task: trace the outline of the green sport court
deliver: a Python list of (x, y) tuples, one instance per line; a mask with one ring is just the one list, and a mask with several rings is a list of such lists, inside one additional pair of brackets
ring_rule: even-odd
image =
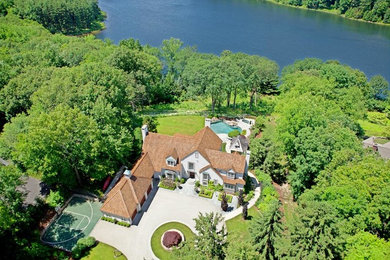
[(41, 239), (44, 243), (70, 252), (80, 238), (88, 236), (102, 215), (100, 211), (101, 203), (89, 200), (83, 197), (73, 196), (68, 204), (59, 217), (48, 226)]

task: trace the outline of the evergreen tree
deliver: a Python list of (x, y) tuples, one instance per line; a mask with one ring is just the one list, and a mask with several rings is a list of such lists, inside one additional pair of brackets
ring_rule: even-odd
[(275, 245), (280, 236), (282, 232), (281, 214), (279, 210), (280, 203), (279, 201), (271, 205), (268, 211), (266, 211), (262, 216), (255, 218), (249, 230), (256, 248), (260, 253), (261, 257), (264, 259), (276, 259), (276, 252)]
[(248, 203), (246, 203), (243, 205), (242, 212), (242, 216), (245, 221), (248, 217)]
[(199, 234), (195, 238), (195, 248), (209, 259), (224, 259), (224, 250), (226, 246), (226, 233), (223, 224), (221, 229), (218, 228), (219, 224), (223, 221), (221, 214), (216, 214), (212, 211), (211, 213), (199, 214), (198, 218), (194, 219), (195, 221), (195, 228)]
[(243, 190), (240, 190), (239, 192), (238, 201), (238, 205), (241, 206), (245, 203), (244, 202)]
[(289, 226), (289, 240), (286, 247), (287, 256), (293, 257), (299, 259), (340, 259), (346, 239), (341, 230), (341, 226), (343, 223), (337, 216), (337, 211), (332, 206), (325, 202), (309, 201), (311, 202), (304, 203), (297, 208), (296, 213), (292, 222)]
[(228, 204), (226, 196), (226, 193), (225, 192), (222, 194), (221, 205), (222, 210), (226, 212), (228, 208)]

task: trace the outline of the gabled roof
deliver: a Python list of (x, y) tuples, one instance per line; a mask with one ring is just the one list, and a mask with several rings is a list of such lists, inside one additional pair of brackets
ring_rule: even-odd
[[(154, 170), (159, 172), (162, 168), (180, 170), (180, 161), (185, 157), (195, 151), (199, 151), (207, 160), (207, 156), (205, 152), (206, 149), (220, 150), (222, 143), (220, 139), (209, 127), (205, 127), (194, 135), (190, 136), (179, 134), (172, 136), (154, 133), (150, 133), (146, 136), (143, 147), (143, 151), (149, 154), (151, 159), (153, 162)], [(166, 158), (173, 155), (171, 154), (176, 152), (178, 163), (174, 168), (166, 165)]]
[(126, 218), (130, 218), (135, 210), (137, 209), (138, 200), (135, 193), (134, 188), (132, 184), (130, 178), (122, 177), (120, 181), (116, 185), (108, 194), (106, 200), (101, 208), (101, 211), (110, 214)]
[(137, 210), (137, 205), (140, 204), (152, 181), (152, 178), (154, 174), (154, 169), (149, 155), (146, 153), (141, 157), (132, 170), (132, 175), (130, 178), (126, 177), (122, 177), (118, 183), (114, 187), (107, 195), (107, 198), (101, 208), (103, 212), (121, 217), (128, 218), (132, 217), (133, 212)]
[(206, 153), (210, 163), (211, 164), (213, 168), (220, 169), (228, 171), (228, 170), (232, 169), (236, 172), (240, 173), (244, 173), (245, 171), (246, 164), (246, 160), (244, 156), (242, 156), (237, 153), (228, 153), (214, 150), (206, 149)]
[(145, 153), (137, 162), (133, 168), (132, 171), (132, 175), (136, 176), (137, 177), (149, 178), (149, 179), (153, 177), (154, 173), (154, 170), (153, 163), (148, 153)]

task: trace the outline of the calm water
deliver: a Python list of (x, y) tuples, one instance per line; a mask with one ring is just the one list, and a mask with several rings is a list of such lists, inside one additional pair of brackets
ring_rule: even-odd
[(293, 62), (297, 59), (308, 57), (317, 57), (323, 59), (336, 59), (351, 66), (362, 70), (369, 76), (380, 74), (390, 80), (390, 26), (380, 26), (341, 18), (335, 15), (281, 6), (266, 2), (259, 2), (240, 0), (99, 0), (100, 7), (109, 15), (106, 22), (107, 29), (96, 36), (101, 39), (108, 38), (117, 43), (122, 39), (131, 38), (139, 39), (141, 43), (159, 47), (163, 39), (172, 37), (179, 38), (187, 45), (194, 45), (202, 52), (219, 53), (226, 49), (265, 56), (276, 61), (282, 67)]

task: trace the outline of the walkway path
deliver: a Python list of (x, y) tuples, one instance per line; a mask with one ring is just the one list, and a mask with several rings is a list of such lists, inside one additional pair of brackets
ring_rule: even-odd
[[(261, 188), (259, 183), (257, 181), (255, 175), (249, 172), (248, 173), (248, 174), (251, 178), (253, 183), (255, 183), (256, 187), (254, 192), (254, 196), (248, 203), (248, 209), (255, 205), (256, 202), (260, 196), (261, 192)], [(225, 221), (226, 221), (235, 217), (242, 213), (242, 207), (238, 207), (238, 208), (230, 212), (225, 215), (224, 216)]]

